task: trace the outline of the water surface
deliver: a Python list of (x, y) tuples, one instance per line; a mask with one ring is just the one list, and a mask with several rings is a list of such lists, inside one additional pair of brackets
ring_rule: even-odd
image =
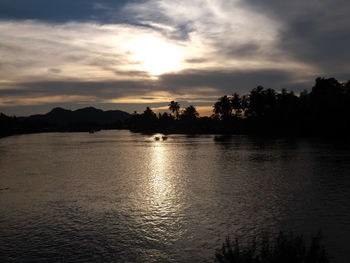
[(127, 131), (104, 131), (96, 133), (48, 133), (8, 137), (0, 140), (0, 262), (76, 262), (80, 261), (129, 262), (213, 262), (214, 253), (228, 234), (244, 238), (248, 238), (265, 229), (272, 231), (291, 230), (308, 234), (322, 230), (326, 245), (339, 262), (346, 262), (350, 255), (348, 248), (350, 241), (350, 144), (342, 141), (329, 141), (318, 139), (265, 139), (242, 136), (223, 138), (207, 135), (200, 136), (170, 135), (166, 141), (155, 141), (153, 136), (134, 134)]

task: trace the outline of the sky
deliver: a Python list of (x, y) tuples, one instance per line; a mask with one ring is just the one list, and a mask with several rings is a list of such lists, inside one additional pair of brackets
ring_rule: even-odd
[(277, 90), (286, 89), (298, 92), (305, 89), (311, 90), (316, 77), (334, 77), (341, 81), (350, 80), (350, 0), (295, 0), (291, 1), (269, 0), (119, 0), (0, 0), (0, 112), (10, 115), (23, 116), (47, 112), (54, 107), (64, 107), (72, 110), (88, 106), (92, 106), (106, 110), (113, 109), (142, 112), (149, 105), (156, 111), (166, 110), (170, 100), (177, 100), (183, 108), (191, 104), (196, 106), (201, 115), (210, 115), (215, 101), (222, 95), (237, 93), (244, 94), (259, 85)]

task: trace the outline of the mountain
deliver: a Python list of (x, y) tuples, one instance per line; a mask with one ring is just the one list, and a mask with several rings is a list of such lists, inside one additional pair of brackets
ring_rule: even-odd
[(91, 107), (84, 108), (73, 111), (57, 107), (53, 109), (49, 112), (45, 114), (39, 115), (34, 115), (27, 117), (20, 118), (27, 121), (44, 121), (52, 125), (60, 126), (83, 125), (91, 124), (96, 125), (110, 125), (118, 122), (123, 121), (129, 118), (130, 114), (126, 112), (118, 110), (113, 110), (105, 111)]

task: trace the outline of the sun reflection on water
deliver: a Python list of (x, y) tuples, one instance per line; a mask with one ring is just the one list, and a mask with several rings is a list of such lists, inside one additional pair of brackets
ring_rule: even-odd
[(166, 210), (169, 205), (171, 198), (169, 198), (171, 194), (172, 190), (172, 186), (167, 172), (168, 154), (164, 141), (155, 141), (154, 143), (152, 155), (152, 161), (151, 159), (152, 164), (150, 188), (152, 189), (152, 200), (160, 210)]

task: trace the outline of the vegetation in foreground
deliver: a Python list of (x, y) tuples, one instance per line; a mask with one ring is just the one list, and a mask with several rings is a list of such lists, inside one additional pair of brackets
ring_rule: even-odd
[(295, 235), (291, 233), (288, 235), (282, 232), (277, 235), (272, 237), (265, 233), (258, 239), (254, 238), (249, 244), (241, 244), (238, 239), (231, 241), (228, 236), (221, 249), (217, 250), (215, 262), (220, 263), (327, 263), (331, 262), (329, 255), (321, 243), (321, 238), (320, 234), (311, 238), (311, 241), (307, 242), (302, 235)]

